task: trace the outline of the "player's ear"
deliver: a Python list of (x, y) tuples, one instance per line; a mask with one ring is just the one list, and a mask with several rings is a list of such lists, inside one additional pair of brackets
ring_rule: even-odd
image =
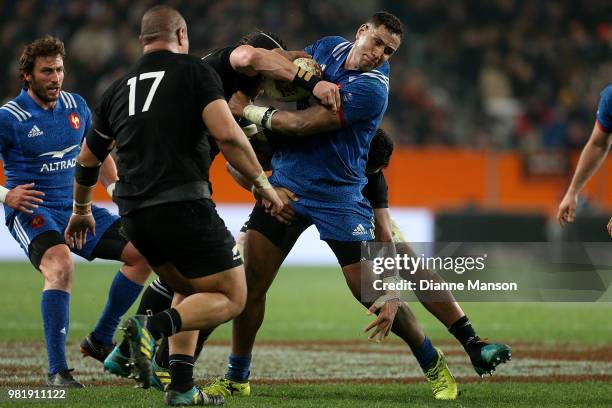
[(358, 39), (369, 29), (369, 25), (367, 23), (363, 23), (358, 29), (356, 33), (356, 39)]

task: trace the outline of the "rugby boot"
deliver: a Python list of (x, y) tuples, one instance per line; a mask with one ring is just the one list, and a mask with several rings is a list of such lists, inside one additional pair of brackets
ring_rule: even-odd
[(151, 368), (152, 372), (151, 381), (151, 385), (155, 388), (161, 391), (165, 391), (167, 386), (170, 384), (171, 380), (169, 369), (167, 369), (157, 364), (157, 363), (154, 357), (151, 362)]
[(85, 337), (80, 344), (80, 351), (83, 357), (91, 357), (103, 363), (108, 355), (111, 353), (114, 348), (114, 344), (104, 344), (100, 343), (93, 338), (93, 333), (91, 333)]
[(237, 396), (243, 396), (245, 397), (250, 395), (250, 385), (248, 381), (243, 383), (222, 377), (218, 377), (212, 382), (208, 385), (204, 387), (204, 392), (209, 395), (219, 395), (224, 397)]
[(435, 363), (432, 367), (425, 371), (425, 375), (431, 387), (435, 399), (440, 400), (455, 400), (458, 395), (458, 388), (455, 380), (446, 363), (444, 355), (440, 349), (436, 348), (435, 349), (438, 355), (437, 361)]
[(123, 355), (120, 350), (119, 346), (116, 346), (106, 358), (103, 363), (104, 365), (104, 370), (112, 374), (122, 377), (128, 377), (131, 372), (129, 358)]
[(166, 391), (164, 400), (166, 405), (171, 406), (193, 406), (220, 405), (224, 405), (224, 397), (221, 395), (208, 395), (200, 390), (200, 389), (194, 386), (193, 388), (185, 392), (180, 392), (172, 390)]
[(480, 339), (476, 339), (473, 343), (467, 345), (468, 354), (475, 370), (478, 375), (483, 378), (485, 374), (492, 375), (498, 365), (503, 363), (510, 362), (512, 350), (508, 345), (495, 343), (488, 343), (487, 341)]
[(74, 369), (67, 369), (54, 374), (49, 374), (47, 381), (47, 386), (57, 388), (84, 388), (84, 385), (79, 382), (73, 377), (71, 373)]
[(129, 364), (131, 372), (130, 377), (136, 380), (145, 389), (150, 387), (152, 374), (151, 365), (151, 361), (155, 352), (155, 342), (152, 336), (146, 328), (147, 315), (137, 315), (128, 319), (122, 328), (125, 338), (129, 345), (130, 351)]

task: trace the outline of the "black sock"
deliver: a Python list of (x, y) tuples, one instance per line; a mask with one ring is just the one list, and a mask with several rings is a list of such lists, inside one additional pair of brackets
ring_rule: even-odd
[(154, 315), (171, 307), (172, 295), (172, 291), (165, 292), (166, 289), (161, 282), (153, 281), (143, 292), (140, 303), (136, 314), (143, 315)]
[[(168, 369), (169, 367), (169, 347), (168, 338), (164, 337), (161, 342), (156, 352), (155, 357), (155, 361), (158, 366)], [(198, 361), (197, 360), (203, 348), (205, 342), (213, 330), (201, 330), (198, 337), (194, 357), (194, 361)]]
[(148, 318), (147, 323), (147, 328), (155, 340), (159, 340), (164, 336), (169, 337), (180, 331), (182, 322), (179, 313), (173, 308), (169, 308)]
[(450, 326), (449, 331), (462, 345), (466, 350), (473, 344), (480, 339), (476, 334), (467, 316), (464, 316), (459, 319)]
[(169, 387), (169, 389), (179, 392), (185, 392), (193, 388), (194, 384), (193, 379), (194, 359), (192, 356), (179, 354), (174, 354), (169, 357), (169, 361), (171, 380)]
[(169, 369), (169, 347), (168, 338), (164, 337), (161, 342), (156, 352), (155, 357), (155, 361), (157, 365), (163, 368)]

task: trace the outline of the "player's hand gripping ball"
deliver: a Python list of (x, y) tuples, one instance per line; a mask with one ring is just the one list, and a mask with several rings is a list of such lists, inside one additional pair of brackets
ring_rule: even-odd
[[(297, 86), (290, 82), (271, 79), (272, 78), (265, 78), (263, 82), (263, 90), (268, 97), (281, 102), (295, 102), (309, 97), (310, 91)], [(313, 58), (297, 58), (292, 62), (307, 71), (319, 77), (322, 77), (322, 70), (318, 63)]]

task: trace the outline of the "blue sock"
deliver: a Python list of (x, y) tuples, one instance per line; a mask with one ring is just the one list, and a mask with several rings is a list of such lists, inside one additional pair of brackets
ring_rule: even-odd
[(133, 282), (124, 276), (122, 272), (118, 271), (111, 285), (106, 305), (96, 327), (93, 332), (93, 337), (99, 342), (105, 344), (112, 344), (113, 337), (122, 317), (129, 309), (139, 296), (143, 286)]
[(418, 348), (412, 350), (413, 353), (422, 369), (425, 370), (429, 368), (432, 364), (436, 362), (438, 355), (429, 338), (426, 335), (423, 342)]
[(41, 308), (49, 367), (49, 374), (53, 374), (68, 369), (65, 354), (65, 345), (68, 329), (69, 331), (69, 313), (70, 293), (60, 290), (51, 289), (42, 291)]
[(248, 381), (250, 371), (251, 357), (249, 356), (247, 357), (235, 356), (231, 353), (228, 359), (228, 366), (226, 376), (226, 378), (236, 381), (240, 382), (244, 382)]

